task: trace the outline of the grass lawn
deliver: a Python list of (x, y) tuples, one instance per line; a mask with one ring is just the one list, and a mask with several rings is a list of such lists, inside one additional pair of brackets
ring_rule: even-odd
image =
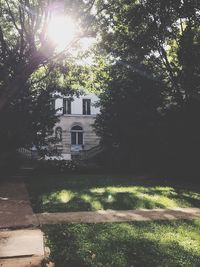
[(188, 207), (200, 207), (200, 190), (196, 187), (192, 188), (191, 184), (184, 185), (179, 183), (169, 182), (160, 178), (155, 179), (128, 175), (125, 176), (121, 175), (73, 175), (41, 175), (30, 178), (27, 182), (28, 188), (31, 198), (32, 205), (35, 212), (53, 212), (76, 211), (89, 211), (111, 209), (122, 210), (142, 208), (148, 208), (146, 209), (157, 208)]
[(192, 221), (155, 222), (95, 224), (68, 224), (49, 226), (44, 226), (43, 229), (47, 238), (47, 244), (51, 250), (50, 259), (56, 263), (56, 267), (146, 267), (184, 267), (200, 267), (200, 220)]

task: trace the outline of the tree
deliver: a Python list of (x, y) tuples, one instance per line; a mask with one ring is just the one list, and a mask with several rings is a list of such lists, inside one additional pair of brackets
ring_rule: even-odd
[[(172, 97), (174, 102), (180, 105), (184, 104), (189, 97), (188, 94), (192, 91), (198, 91), (199, 87), (197, 86), (191, 90), (185, 88), (189, 86), (183, 85), (184, 79), (180, 79), (183, 75), (184, 68), (181, 64), (184, 62), (183, 58), (180, 60), (179, 54), (184, 41), (183, 41), (189, 28), (192, 34), (189, 43), (187, 43), (187, 52), (191, 51), (194, 49), (199, 50), (198, 46), (200, 19), (200, 8), (197, 0), (178, 0), (174, 1), (168, 0), (137, 0), (133, 1), (125, 0), (120, 0), (116, 1), (107, 1), (105, 12), (99, 14), (99, 22), (102, 40), (101, 47), (107, 51), (111, 56), (120, 60), (128, 64), (134, 68), (140, 70), (140, 64), (144, 64), (149, 66), (156, 77), (163, 81), (168, 85), (167, 98)], [(106, 4), (104, 0), (98, 0), (98, 7), (100, 8)], [(191, 63), (199, 66), (199, 63), (191, 60)], [(186, 59), (189, 55), (181, 53)], [(190, 66), (190, 72), (194, 67)]]
[(195, 25), (191, 26), (191, 24), (187, 25), (180, 39), (180, 45), (178, 51), (178, 57), (179, 63), (181, 67), (180, 78), (180, 83), (185, 92), (185, 96), (187, 103), (191, 103), (192, 100), (197, 97), (200, 91), (200, 64), (198, 59), (200, 56), (200, 30), (199, 26)]
[(111, 69), (110, 74), (112, 78), (108, 84), (108, 88), (100, 94), (100, 102), (101, 112), (97, 117), (95, 123), (95, 128), (98, 135), (101, 136), (102, 142), (111, 154), (112, 160), (115, 159), (119, 161), (119, 166), (132, 167), (147, 163), (149, 156), (153, 150), (155, 153), (155, 145), (157, 137), (159, 137), (158, 129), (157, 125), (160, 118), (159, 109), (161, 102), (160, 91), (163, 86), (161, 83), (151, 77), (145, 76), (123, 65), (115, 64)]
[[(146, 0), (132, 1), (126, 0), (108, 1), (98, 0), (98, 9), (106, 5), (105, 11), (98, 16), (98, 26), (101, 33), (99, 48), (109, 55), (113, 60), (117, 76), (111, 72), (111, 81), (106, 81), (107, 90), (103, 91), (100, 102), (102, 106), (101, 113), (96, 122), (97, 131), (101, 136), (106, 147), (113, 146), (113, 138), (116, 142), (115, 151), (124, 158), (125, 154), (132, 157), (134, 151), (138, 154), (142, 153), (141, 159), (145, 159), (145, 148), (151, 147), (150, 159), (157, 154), (164, 160), (169, 169), (169, 157), (174, 166), (189, 166), (194, 160), (194, 151), (198, 151), (200, 147), (199, 137), (200, 129), (198, 120), (199, 108), (199, 74), (200, 64), (198, 60), (199, 52), (200, 7), (197, 0), (179, 0), (175, 1), (167, 0)], [(144, 115), (152, 114), (152, 110), (159, 112), (154, 117), (151, 129), (151, 138), (148, 138), (150, 117)], [(154, 105), (149, 97), (149, 93), (154, 100), (160, 98), (160, 104)], [(157, 88), (157, 97), (150, 88)], [(127, 114), (133, 123), (126, 123)], [(124, 149), (126, 153), (121, 153), (120, 146)], [(123, 98), (126, 99), (122, 109)], [(136, 92), (142, 97), (139, 99)]]
[(81, 31), (81, 36), (77, 36), (76, 39), (91, 34), (88, 29), (92, 18), (90, 14), (93, 1), (67, 1), (62, 1), (58, 3), (57, 1), (46, 1), (24, 0), (15, 0), (9, 1), (5, 0), (1, 0), (0, 15), (0, 20), (1, 24), (0, 31), (0, 74), (1, 78), (0, 89), (0, 112), (9, 105), (9, 104), (25, 86), (31, 75), (42, 65), (46, 65), (54, 59), (58, 60), (60, 58), (62, 59), (65, 55), (66, 50), (60, 54), (56, 53), (56, 48), (49, 39), (47, 32), (47, 27), (53, 12), (57, 12), (61, 9), (61, 13), (68, 14), (74, 13), (73, 15), (85, 29)]
[[(65, 94), (71, 94), (73, 89), (66, 82), (66, 78), (67, 72), (70, 72), (70, 66), (73, 65), (69, 52), (70, 45), (75, 46), (77, 41), (82, 37), (91, 35), (92, 22), (94, 18), (90, 13), (91, 9), (93, 5), (93, 1), (60, 1), (16, 0), (1, 0), (0, 3), (0, 99), (0, 125), (1, 123), (0, 138), (1, 149), (15, 148), (24, 145), (38, 144), (44, 141), (47, 134), (57, 120), (55, 113), (50, 108), (50, 103), (53, 91), (60, 90)], [(68, 16), (72, 15), (77, 22), (77, 27), (82, 28), (71, 44), (66, 45), (61, 52), (57, 51), (56, 45), (50, 39), (47, 33), (48, 26), (54, 13)], [(63, 85), (60, 84), (60, 77), (63, 81)]]

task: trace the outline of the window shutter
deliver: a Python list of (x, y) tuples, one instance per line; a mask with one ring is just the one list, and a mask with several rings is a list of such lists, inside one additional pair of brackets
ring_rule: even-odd
[(50, 102), (50, 109), (53, 111), (55, 111), (55, 99), (52, 99)]
[(86, 99), (83, 99), (83, 115), (86, 115)]
[(91, 113), (91, 99), (83, 99), (83, 115), (90, 115)]
[(87, 101), (87, 115), (90, 115), (91, 113), (91, 100), (89, 98)]
[(71, 114), (71, 100), (69, 99), (67, 99), (67, 114)]
[(66, 114), (66, 105), (67, 101), (64, 97), (63, 102), (63, 114)]

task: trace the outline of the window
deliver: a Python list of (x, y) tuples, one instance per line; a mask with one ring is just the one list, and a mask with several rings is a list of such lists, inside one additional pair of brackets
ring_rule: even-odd
[(62, 141), (62, 128), (61, 127), (57, 127), (55, 130), (55, 135), (56, 141)]
[(71, 132), (71, 144), (74, 145), (83, 145), (83, 131), (82, 127), (81, 127), (77, 125), (77, 126), (72, 127)]
[(83, 115), (90, 115), (91, 113), (91, 99), (83, 99)]
[(64, 98), (63, 101), (63, 114), (71, 114), (71, 99), (68, 99)]

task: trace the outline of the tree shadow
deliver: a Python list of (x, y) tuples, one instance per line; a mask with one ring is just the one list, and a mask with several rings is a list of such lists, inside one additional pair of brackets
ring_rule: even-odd
[[(55, 211), (84, 211), (102, 209), (125, 209), (148, 208), (146, 209), (157, 208), (165, 208), (169, 207), (167, 201), (171, 202), (173, 207), (173, 200), (176, 208), (178, 206), (183, 207), (200, 207), (200, 194), (193, 191), (186, 190), (181, 187), (173, 187), (166, 183), (158, 182), (154, 180), (148, 180), (144, 177), (129, 180), (127, 176), (124, 179), (120, 176), (115, 179), (113, 177), (89, 176), (71, 176), (64, 179), (63, 177), (56, 179), (51, 176), (49, 181), (45, 180), (29, 181), (28, 186), (32, 205), (35, 212), (48, 211), (52, 212)], [(75, 197), (66, 203), (62, 203), (62, 201), (51, 201), (47, 204), (42, 203), (45, 196), (51, 200), (51, 195), (65, 190), (71, 192)], [(93, 189), (97, 190), (102, 188), (102, 193), (92, 192)], [(120, 192), (120, 187), (125, 188), (122, 190), (128, 190), (125, 192)], [(108, 187), (113, 187), (115, 188), (114, 192)], [(165, 197), (165, 200), (161, 201), (161, 197)], [(132, 189), (129, 187), (133, 188), (133, 192), (127, 192)], [(85, 194), (88, 198), (84, 198)], [(119, 187), (119, 192), (117, 191)]]
[[(190, 222), (171, 222), (153, 223), (141, 222), (138, 223), (88, 224), (65, 225), (53, 226), (48, 226), (44, 229), (48, 237), (51, 253), (51, 259), (56, 262), (57, 267), (67, 266), (76, 267), (93, 267), (97, 266), (112, 267), (129, 267), (131, 266), (138, 267), (145, 266), (151, 267), (191, 266), (200, 266), (200, 254), (198, 250), (192, 247), (188, 248), (185, 243), (194, 241), (185, 236), (183, 231), (192, 231), (197, 234), (200, 228), (195, 226)], [(182, 235), (178, 241), (176, 234)], [(200, 247), (200, 243), (193, 243)], [(69, 251), (74, 252), (69, 255)]]
[(141, 197), (137, 196), (137, 194), (131, 193), (114, 193), (116, 194), (112, 195), (112, 199), (110, 201), (109, 198), (104, 193), (100, 199), (101, 203), (105, 210), (106, 209), (125, 210), (141, 208), (151, 209), (154, 208), (164, 208), (165, 206), (160, 203), (157, 202), (152, 200), (148, 200)]

